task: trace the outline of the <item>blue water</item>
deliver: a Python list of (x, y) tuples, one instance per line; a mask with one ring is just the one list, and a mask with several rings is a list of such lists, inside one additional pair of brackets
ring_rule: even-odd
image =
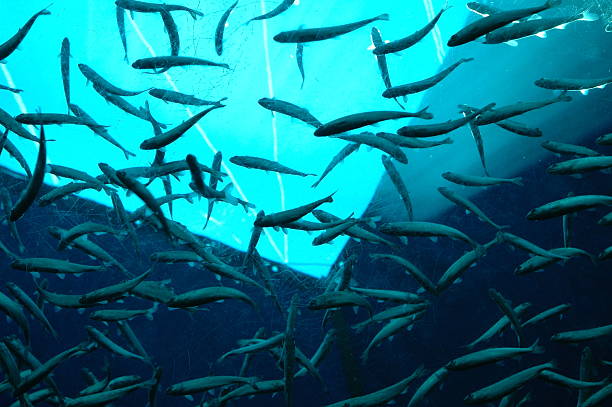
[[(80, 126), (47, 126), (48, 161), (97, 175), (99, 161), (118, 168), (150, 165), (155, 155), (137, 146), (152, 135), (150, 123), (131, 117), (104, 101), (83, 78), (76, 65), (85, 62), (117, 86), (135, 91), (153, 87), (175, 89), (213, 101), (227, 96), (226, 107), (210, 113), (184, 136), (166, 148), (166, 161), (180, 160), (190, 153), (209, 166), (216, 151), (224, 153), (223, 167), (237, 195), (269, 213), (298, 206), (335, 192), (334, 202), (321, 208), (338, 216), (371, 216), (383, 222), (407, 221), (405, 209), (381, 164), (381, 152), (364, 146), (333, 170), (316, 189), (310, 187), (315, 177), (299, 178), (237, 167), (227, 160), (234, 155), (251, 155), (276, 160), (298, 170), (320, 174), (346, 141), (312, 137), (312, 128), (301, 122), (263, 109), (256, 100), (272, 96), (305, 107), (322, 122), (368, 110), (399, 110), (395, 101), (379, 97), (385, 88), (369, 46), (371, 26), (379, 28), (384, 39), (395, 39), (424, 26), (445, 2), (317, 2), (301, 0), (277, 18), (245, 24), (247, 20), (275, 7), (277, 2), (241, 1), (228, 19), (222, 58), (215, 55), (213, 38), (216, 23), (231, 1), (181, 2), (206, 14), (194, 21), (187, 13), (173, 13), (181, 35), (181, 54), (229, 63), (230, 70), (205, 67), (174, 68), (159, 76), (138, 71), (125, 62), (112, 1), (58, 1), (36, 23), (20, 47), (0, 68), (0, 83), (24, 89), (20, 96), (0, 90), (0, 107), (13, 115), (25, 112), (66, 112), (58, 55), (63, 37), (71, 39), (71, 97), (137, 157), (126, 160), (122, 152)], [(368, 318), (364, 310), (343, 309), (342, 316), (322, 326), (324, 312), (308, 310), (307, 303), (322, 291), (325, 274), (349, 255), (359, 256), (350, 283), (359, 287), (416, 291), (420, 286), (400, 269), (368, 257), (375, 253), (392, 253), (410, 260), (436, 282), (450, 264), (470, 248), (465, 243), (446, 239), (411, 238), (396, 249), (340, 236), (332, 244), (312, 246), (313, 233), (266, 229), (257, 247), (273, 271), (273, 287), (285, 311), (293, 294), (299, 294), (295, 344), (310, 357), (331, 325), (342, 333), (320, 367), (328, 392), (310, 375), (295, 379), (295, 406), (321, 406), (377, 390), (400, 380), (423, 364), (429, 373), (468, 351), (464, 347), (503, 315), (487, 295), (488, 288), (495, 288), (515, 306), (529, 300), (528, 318), (561, 302), (573, 304), (567, 314), (526, 329), (527, 343), (540, 339), (546, 353), (450, 375), (420, 403), (432, 406), (459, 405), (467, 394), (537, 363), (555, 360), (559, 374), (577, 378), (581, 350), (590, 345), (596, 361), (612, 359), (610, 336), (574, 346), (550, 342), (553, 333), (610, 324), (610, 260), (595, 264), (581, 257), (523, 277), (512, 273), (529, 255), (498, 244), (456, 284), (439, 296), (423, 295), (432, 304), (409, 331), (402, 331), (372, 350), (367, 364), (361, 364), (360, 355), (382, 325), (372, 326), (358, 334), (346, 327)], [(611, 194), (609, 172), (588, 173), (580, 178), (545, 174), (547, 166), (562, 159), (539, 146), (544, 139), (579, 144), (609, 155), (610, 147), (596, 145), (594, 139), (612, 131), (610, 87), (583, 94), (572, 92), (573, 102), (554, 104), (516, 119), (544, 132), (542, 139), (524, 138), (493, 126), (482, 127), (488, 170), (494, 177), (522, 177), (525, 186), (507, 185), (483, 189), (462, 187), (444, 181), (442, 171), (483, 174), (475, 144), (466, 126), (450, 134), (454, 144), (420, 150), (406, 150), (409, 165), (396, 164), (410, 192), (415, 219), (454, 226), (482, 244), (493, 238), (495, 230), (444, 199), (435, 189), (444, 185), (471, 199), (497, 223), (511, 226), (510, 231), (548, 249), (563, 246), (561, 218), (538, 222), (525, 220), (526, 213), (538, 205), (573, 194)], [(588, 9), (601, 15), (598, 21), (572, 23), (563, 30), (551, 30), (545, 39), (531, 37), (519, 41), (519, 47), (473, 43), (450, 49), (445, 44), (449, 36), (477, 17), (456, 1), (442, 17), (436, 29), (411, 49), (387, 57), (393, 85), (424, 79), (462, 58), (475, 57), (429, 91), (410, 96), (404, 106), (410, 112), (429, 106), (436, 123), (459, 117), (456, 105), (506, 104), (550, 98), (554, 93), (532, 85), (540, 77), (610, 77), (611, 35), (605, 32), (611, 10), (606, 3), (569, 1), (545, 15), (565, 15)], [(152, 322), (141, 316), (129, 322), (155, 364), (163, 369), (157, 406), (193, 406), (200, 402), (164, 394), (169, 385), (199, 376), (239, 374), (242, 357), (216, 363), (217, 358), (264, 326), (269, 334), (285, 330), (286, 319), (260, 290), (223, 279), (221, 283), (201, 266), (157, 265), (151, 279), (167, 281), (177, 293), (220, 284), (241, 289), (257, 301), (259, 311), (232, 301), (208, 304), (203, 311), (190, 312), (159, 307)], [(89, 220), (119, 227), (106, 194), (90, 190), (46, 208), (33, 207), (16, 223), (26, 247), (23, 257), (52, 257), (87, 264), (99, 264), (77, 250), (56, 251), (57, 241), (46, 234), (47, 226), (71, 227)], [(204, 237), (215, 254), (231, 265), (240, 265), (252, 231), (255, 212), (218, 202), (205, 230), (207, 200), (190, 203), (175, 200), (173, 218)], [(115, 327), (88, 319), (89, 311), (57, 310), (48, 304), (44, 309), (61, 338), (56, 341), (33, 319), (31, 351), (42, 361), (88, 338), (83, 326), (94, 325), (122, 345), (128, 346)], [(87, 366), (101, 379), (107, 359), (112, 377), (136, 374), (147, 380), (152, 374), (149, 365), (100, 351), (62, 363), (53, 374), (64, 396), (75, 397), (86, 385), (78, 370)], [(339, 38), (304, 46), (305, 83), (302, 89), (293, 44), (278, 44), (271, 38), (280, 31), (345, 23), (389, 12), (391, 21), (379, 21)], [(167, 36), (158, 14), (125, 13), (129, 60), (170, 53)], [(143, 255), (137, 256), (128, 237), (90, 236), (134, 274), (149, 268), (148, 254), (173, 248), (162, 234), (145, 225), (137, 228)], [(572, 245), (596, 255), (612, 244), (611, 229), (596, 222), (610, 210), (580, 211), (574, 221)], [(82, 294), (125, 278), (110, 267), (108, 271), (63, 279), (48, 275), (50, 291), (68, 294)], [(577, 393), (536, 379), (517, 392), (518, 399), (531, 392), (530, 406), (575, 406)], [(125, 98), (138, 107), (148, 100), (156, 120), (173, 127), (201, 108), (167, 104), (146, 94)], [(40, 1), (2, 4), (6, 21), (0, 27), (0, 42), (12, 35), (33, 13), (48, 5)], [(248, 374), (263, 379), (283, 379), (282, 365), (265, 353), (255, 356)], [(1, 176), (15, 203), (24, 185), (20, 166), (3, 151), (0, 165), (10, 171)], [(8, 256), (0, 262), (6, 281), (13, 281), (34, 297), (35, 291), (30, 274), (11, 269)], [(282, 393), (237, 399), (232, 405), (286, 405)], [(33, 168), (37, 145), (10, 134), (10, 138)], [(392, 132), (407, 124), (425, 124), (421, 119), (384, 122), (367, 130)], [(115, 405), (145, 406), (147, 391), (140, 390), (117, 401)], [(517, 346), (513, 332), (508, 329), (489, 346)], [(117, 308), (148, 308), (152, 303), (128, 296)], [(0, 241), (18, 254), (17, 244), (2, 224)], [(173, 192), (188, 192), (189, 172), (173, 183)], [(143, 205), (140, 199), (120, 193), (128, 211)], [(495, 1), (500, 8), (525, 7), (534, 1)], [(14, 322), (1, 323), (1, 336), (20, 334)], [(44, 191), (69, 181), (46, 175)], [(395, 400), (405, 405), (423, 378)], [(370, 300), (375, 313), (395, 304)], [(158, 180), (148, 188), (156, 197), (165, 194)], [(610, 366), (597, 366), (597, 379), (610, 376)], [(11, 405), (10, 392), (0, 393), (0, 405)]]

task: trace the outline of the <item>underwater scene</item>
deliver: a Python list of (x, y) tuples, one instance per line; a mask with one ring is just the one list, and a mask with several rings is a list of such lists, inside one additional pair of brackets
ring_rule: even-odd
[(612, 0), (390, 0), (368, 1), (262, 0), (54, 0), (1, 0), (0, 58), (0, 407), (245, 406), (346, 407), (392, 406), (612, 406), (612, 85)]

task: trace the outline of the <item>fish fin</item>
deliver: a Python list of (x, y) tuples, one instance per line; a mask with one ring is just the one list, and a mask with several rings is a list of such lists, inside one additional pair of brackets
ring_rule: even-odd
[(578, 20), (583, 21), (596, 21), (599, 19), (599, 15), (596, 14), (591, 12), (583, 12), (582, 14), (582, 18)]
[(542, 31), (542, 32), (537, 33), (534, 35), (540, 38), (547, 38), (547, 34), (546, 31)]
[(517, 43), (519, 42), (515, 40), (512, 40), (505, 42), (505, 44), (510, 46), (512, 47), (516, 47), (520, 44)]

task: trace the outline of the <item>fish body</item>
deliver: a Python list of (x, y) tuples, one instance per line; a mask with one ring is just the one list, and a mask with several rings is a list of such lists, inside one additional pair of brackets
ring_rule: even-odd
[(568, 343), (575, 343), (599, 338), (610, 335), (612, 335), (612, 325), (608, 325), (594, 328), (557, 333), (551, 337), (551, 341), (557, 342)]
[(510, 118), (560, 102), (568, 102), (572, 101), (572, 97), (564, 93), (563, 93), (555, 97), (546, 100), (523, 102), (518, 102), (514, 104), (491, 109), (478, 116), (474, 121), (476, 125), (481, 126), (500, 122)]
[(462, 207), (476, 215), (480, 220), (490, 225), (496, 229), (502, 229), (507, 227), (505, 226), (501, 226), (492, 221), (485, 213), (472, 202), (468, 199), (445, 187), (439, 187), (438, 190), (443, 196), (460, 207)]
[(237, 5), (239, 0), (236, 0), (223, 14), (220, 19), (217, 25), (215, 32), (215, 48), (217, 55), (221, 56), (223, 49), (223, 38), (226, 24), (229, 17), (232, 12)]
[(281, 32), (273, 37), (274, 40), (280, 43), (302, 43), (326, 40), (343, 35), (358, 29), (378, 20), (389, 20), (389, 14), (383, 14), (381, 15), (352, 23), (334, 26), (315, 28), (303, 29), (299, 29)]
[(168, 35), (171, 48), (170, 56), (178, 56), (180, 51), (180, 38), (177, 25), (174, 19), (169, 11), (165, 10), (160, 13), (162, 18), (164, 25), (166, 31)]
[(124, 60), (128, 63), (128, 50), (126, 34), (125, 27), (125, 9), (116, 5), (116, 19), (120, 37), (124, 51)]
[(469, 24), (453, 35), (451, 37), (447, 43), (448, 47), (453, 47), (465, 44), (504, 26), (521, 19), (533, 15), (550, 8), (560, 3), (560, 0), (549, 0), (541, 6), (528, 8), (502, 11), (498, 12), (473, 22)]
[(602, 154), (589, 148), (583, 146), (565, 143), (549, 141), (546, 141), (541, 144), (543, 148), (557, 154), (567, 155), (571, 155), (579, 157), (598, 156)]
[(70, 43), (69, 38), (65, 37), (62, 42), (61, 50), (60, 55), (60, 62), (62, 78), (64, 92), (69, 112), (70, 110), (70, 55)]
[(296, 61), (302, 78), (301, 89), (302, 89), (304, 84), (305, 78), (304, 68), (303, 61), (303, 57), (304, 45), (301, 43), (297, 43), (296, 48)]
[(333, 291), (331, 292), (324, 293), (312, 299), (308, 304), (308, 308), (312, 310), (319, 310), (342, 307), (343, 306), (356, 306), (366, 308), (371, 315), (372, 308), (368, 301), (362, 296), (354, 292), (348, 291)]
[(244, 302), (256, 308), (256, 306), (253, 300), (248, 296), (239, 290), (227, 287), (207, 287), (194, 290), (181, 294), (177, 295), (169, 301), (167, 305), (174, 308), (184, 308), (195, 307), (212, 302), (228, 299), (236, 299)]
[(51, 14), (46, 7), (35, 14), (19, 29), (17, 33), (0, 45), (0, 61), (4, 60), (9, 56), (17, 49), (24, 39), (30, 30), (37, 19), (39, 17), (43, 15), (49, 15)]
[(610, 134), (603, 135), (599, 137), (596, 139), (596, 143), (600, 145), (612, 145), (612, 133), (608, 133)]
[(132, 63), (132, 67), (136, 69), (152, 69), (156, 73), (162, 73), (173, 67), (186, 66), (204, 66), (219, 67), (229, 69), (229, 65), (199, 58), (184, 56), (175, 56), (172, 55), (168, 56), (161, 56), (138, 59)]
[[(515, 274), (520, 275), (537, 271), (560, 261), (561, 259), (535, 255), (528, 260), (520, 264), (515, 270)], [(584, 250), (570, 247), (564, 247), (548, 250), (552, 253), (567, 258), (579, 256), (585, 256), (593, 259), (592, 255)]]
[(8, 297), (4, 293), (0, 292), (0, 310), (8, 316), (19, 326), (23, 333), (26, 343), (30, 344), (30, 331), (28, 322), (22, 308), (19, 304)]
[(469, 244), (475, 247), (479, 245), (477, 243), (462, 232), (454, 228), (441, 224), (426, 222), (394, 222), (383, 224), (379, 227), (379, 231), (383, 233), (400, 236), (424, 236), (428, 237), (443, 236), (464, 241)]
[(224, 387), (232, 385), (255, 383), (257, 379), (252, 377), (230, 376), (208, 376), (206, 377), (192, 379), (177, 383), (172, 385), (167, 388), (166, 393), (173, 396), (178, 396), (194, 394), (208, 391), (220, 387)]
[(370, 342), (364, 351), (361, 357), (362, 362), (365, 363), (369, 357), (369, 353), (373, 348), (381, 343), (386, 339), (387, 339), (398, 333), (399, 331), (404, 329), (411, 325), (414, 321), (413, 316), (408, 316), (390, 320), (375, 336)]
[(495, 106), (496, 105), (492, 103), (483, 108), (475, 110), (465, 114), (464, 117), (437, 124), (418, 125), (404, 126), (397, 130), (397, 135), (404, 137), (418, 137), (422, 138), (427, 137), (432, 137), (448, 133), (465, 125), (474, 120), (479, 115)]
[(11, 132), (25, 139), (37, 142), (40, 140), (30, 133), (11, 115), (7, 112), (0, 108), (0, 124), (5, 128)]
[(602, 195), (582, 195), (580, 196), (572, 196), (557, 200), (538, 207), (530, 211), (527, 215), (527, 219), (532, 220), (543, 220), (565, 215), (587, 209), (599, 206), (612, 206), (612, 196)]
[(290, 116), (299, 120), (316, 128), (321, 127), (322, 123), (318, 120), (306, 109), (285, 101), (274, 98), (262, 98), (258, 100), (259, 105), (269, 110)]
[(563, 314), (567, 312), (572, 307), (571, 304), (562, 304), (557, 306), (556, 306), (542, 312), (538, 314), (526, 321), (522, 323), (522, 327), (535, 324), (555, 316)]
[(96, 87), (103, 90), (104, 92), (119, 96), (135, 96), (145, 92), (150, 89), (146, 89), (141, 91), (130, 91), (122, 89), (114, 85), (105, 79), (99, 74), (89, 66), (85, 64), (79, 64), (78, 66), (80, 70), (87, 80), (87, 81), (92, 83)]
[(606, 78), (586, 79), (554, 78), (540, 78), (534, 82), (536, 86), (546, 89), (568, 91), (587, 91), (594, 88), (603, 88), (612, 82), (612, 77), (604, 77)]
[(612, 168), (612, 156), (597, 156), (595, 157), (585, 157), (568, 160), (553, 164), (547, 168), (547, 173), (558, 175), (569, 175), (601, 170)]
[(436, 285), (436, 292), (440, 293), (452, 285), (456, 281), (471, 267), (486, 254), (489, 244), (481, 246), (478, 246), (472, 250), (467, 252), (454, 262), (451, 265), (439, 279)]
[(426, 108), (416, 113), (392, 111), (374, 111), (354, 114), (342, 117), (322, 125), (315, 130), (314, 135), (318, 137), (329, 136), (336, 134), (342, 133), (384, 121), (389, 120), (395, 120), (403, 118), (414, 117), (425, 119), (429, 119), (434, 118), (432, 114), (428, 112)]
[(41, 309), (19, 286), (12, 282), (7, 282), (6, 285), (12, 296), (26, 309), (30, 312), (30, 314), (40, 321), (47, 331), (52, 334), (55, 338), (59, 338), (57, 333)]
[(477, 176), (462, 174), (454, 173), (449, 171), (442, 173), (442, 177), (451, 182), (461, 185), (473, 187), (483, 187), (496, 185), (503, 184), (512, 184), (520, 186), (524, 186), (523, 185), (521, 177), (511, 178), (497, 178), (493, 177)]
[(530, 347), (504, 348), (490, 348), (471, 353), (452, 360), (446, 366), (447, 369), (452, 370), (464, 370), (492, 363), (498, 362), (502, 360), (514, 358), (533, 353), (542, 353), (541, 347), (537, 346), (537, 342)]
[(393, 98), (421, 92), (434, 86), (445, 78), (458, 67), (463, 63), (472, 61), (474, 58), (463, 58), (436, 74), (420, 81), (402, 85), (394, 86), (385, 90), (382, 94), (383, 97), (388, 98)]
[(255, 220), (254, 226), (263, 227), (269, 227), (278, 226), (298, 220), (323, 204), (333, 202), (333, 194), (329, 195), (329, 196), (305, 205), (280, 212), (266, 215), (259, 220)]
[(90, 292), (81, 296), (79, 302), (83, 304), (93, 304), (115, 300), (124, 296), (135, 287), (147, 278), (151, 274), (152, 270), (148, 270), (140, 275), (128, 280), (112, 285), (100, 288)]
[(243, 167), (275, 172), (288, 175), (295, 175), (303, 177), (310, 176), (316, 176), (316, 174), (306, 173), (294, 170), (279, 163), (278, 162), (265, 159), (259, 157), (247, 156), (233, 156), (228, 160), (232, 163)]
[(341, 134), (336, 136), (338, 138), (355, 143), (362, 144), (375, 148), (391, 156), (396, 160), (404, 164), (408, 164), (408, 159), (406, 155), (399, 146), (384, 138), (376, 136), (376, 135), (370, 132), (364, 132), (357, 134), (349, 134), (345, 135)]
[(541, 129), (537, 128), (531, 128), (526, 125), (525, 124), (510, 120), (504, 120), (494, 123), (499, 127), (510, 132), (523, 136), (528, 137), (542, 137), (543, 135)]

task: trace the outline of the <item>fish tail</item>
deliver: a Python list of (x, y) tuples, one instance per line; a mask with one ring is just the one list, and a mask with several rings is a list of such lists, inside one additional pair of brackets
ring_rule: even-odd
[(377, 17), (376, 16), (376, 20), (380, 20), (389, 21), (390, 18), (388, 13), (383, 13), (385, 14), (382, 14)]
[(424, 119), (428, 119), (428, 120), (433, 118), (433, 114), (432, 114), (427, 111), (429, 107), (430, 106), (426, 106), (426, 107), (422, 109), (415, 114), (415, 117), (418, 117)]
[(518, 186), (524, 186), (524, 183), (522, 181), (522, 177), (514, 177), (516, 178), (512, 178), (511, 181), (512, 183)]
[(566, 93), (568, 92), (567, 91), (563, 91), (563, 92), (559, 94), (558, 99), (560, 101), (568, 102), (572, 101), (572, 97)]
[(596, 15), (598, 14), (587, 11), (581, 13), (581, 18), (578, 20), (583, 21), (588, 21), (590, 22), (599, 20), (599, 15)]

